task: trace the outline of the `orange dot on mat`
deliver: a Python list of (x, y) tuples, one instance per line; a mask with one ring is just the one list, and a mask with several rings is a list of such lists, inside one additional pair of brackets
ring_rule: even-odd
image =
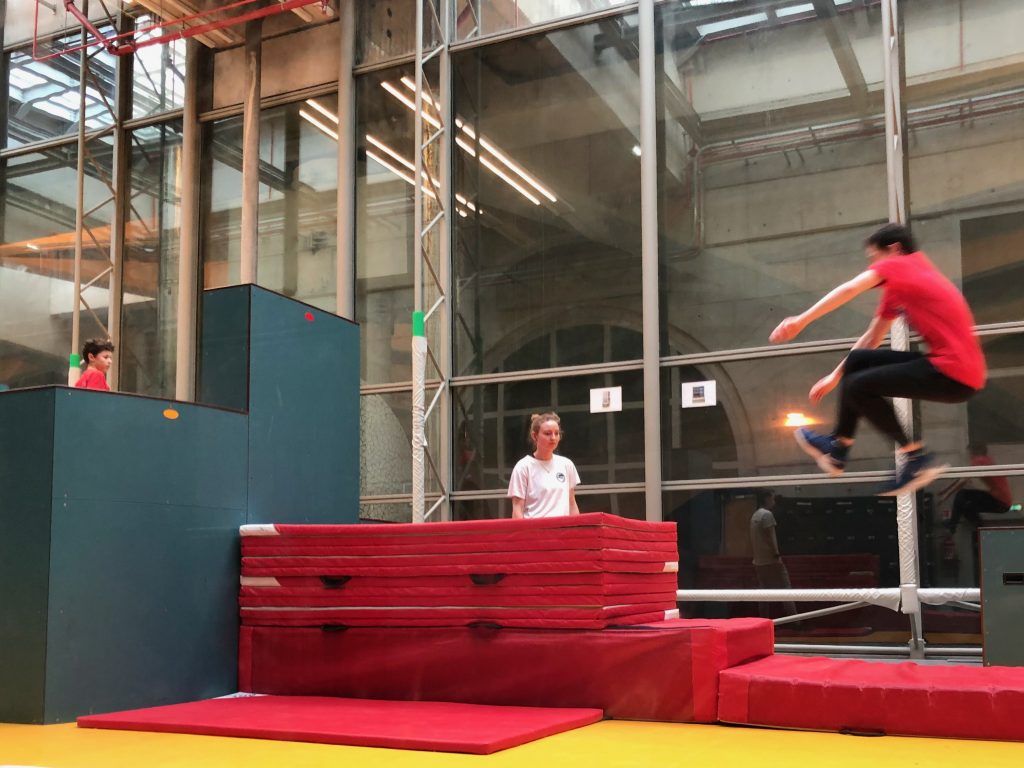
[(170, 420), (174, 420), (178, 419), (179, 415), (178, 411), (172, 408), (167, 408), (161, 413), (164, 417)]

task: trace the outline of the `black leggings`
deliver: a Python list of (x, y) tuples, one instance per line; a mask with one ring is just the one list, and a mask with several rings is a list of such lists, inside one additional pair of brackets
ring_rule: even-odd
[(835, 434), (840, 437), (854, 438), (859, 418), (864, 417), (883, 433), (889, 436), (901, 446), (908, 445), (909, 441), (898, 421), (892, 406), (886, 398), (897, 397), (947, 403), (958, 403), (967, 401), (977, 390), (952, 379), (937, 370), (925, 356), (919, 353), (888, 350), (854, 350), (847, 356), (843, 369)]

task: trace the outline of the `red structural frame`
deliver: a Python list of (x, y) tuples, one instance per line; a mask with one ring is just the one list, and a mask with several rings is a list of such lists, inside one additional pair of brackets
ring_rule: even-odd
[[(244, 11), (235, 15), (204, 21), (212, 15), (246, 8), (261, 0), (237, 0), (227, 5), (168, 20), (139, 29), (114, 35), (104, 35), (76, 5), (76, 0), (63, 0), (66, 11), (70, 14), (95, 37), (94, 41), (40, 56), (38, 52), (39, 0), (36, 0), (33, 41), (33, 60), (42, 61), (95, 46), (102, 46), (108, 53), (119, 56), (132, 54), (141, 48), (188, 38), (258, 19), (318, 3), (326, 15), (328, 0), (279, 0), (263, 7)], [(139, 42), (136, 37), (153, 32), (164, 32)], [(195, 21), (196, 26), (184, 26)], [(181, 28), (174, 30), (164, 31), (177, 26)]]

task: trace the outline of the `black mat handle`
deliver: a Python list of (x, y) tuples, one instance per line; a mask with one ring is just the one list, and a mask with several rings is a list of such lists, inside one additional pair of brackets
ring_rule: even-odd
[(325, 588), (332, 589), (341, 589), (347, 582), (351, 580), (352, 576), (322, 576), (319, 577)]
[(470, 574), (470, 577), (474, 585), (493, 585), (497, 584), (505, 578), (506, 574), (500, 573), (494, 574)]

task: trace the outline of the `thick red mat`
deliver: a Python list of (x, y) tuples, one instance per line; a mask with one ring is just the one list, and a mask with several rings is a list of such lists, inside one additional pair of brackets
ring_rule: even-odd
[(294, 553), (306, 554), (395, 555), (428, 554), (453, 554), (485, 552), (515, 552), (571, 549), (578, 550), (612, 549), (675, 552), (678, 546), (675, 533), (670, 534), (623, 531), (623, 535), (596, 534), (596, 529), (564, 529), (550, 532), (526, 531), (527, 535), (474, 533), (470, 534), (405, 537), (323, 536), (242, 536), (242, 555), (251, 556)]
[(312, 628), (242, 626), (239, 649), (239, 685), (241, 690), (282, 695), (307, 695), (460, 701), (479, 704), (600, 708), (611, 718), (681, 722), (715, 722), (718, 718), (719, 671), (773, 653), (773, 623), (763, 619), (674, 620), (623, 629), (563, 630), (424, 627), (413, 631), (378, 627), (353, 627), (335, 631)]
[(494, 594), (603, 594), (608, 595), (657, 591), (676, 592), (677, 578), (675, 573), (638, 574), (634, 573), (597, 572), (570, 573), (543, 574), (486, 574), (440, 575), (428, 577), (388, 577), (366, 576), (352, 577), (319, 575), (269, 576), (240, 576), (241, 587), (278, 588), (323, 588), (331, 590), (343, 590), (347, 594), (379, 595)]
[(719, 719), (724, 722), (772, 727), (920, 736), (1024, 741), (1024, 668), (917, 664), (912, 662), (893, 663), (782, 656), (771, 656), (720, 672)]
[(269, 536), (377, 536), (410, 537), (473, 533), (498, 533), (518, 535), (533, 531), (547, 531), (596, 527), (607, 529), (675, 534), (676, 526), (674, 522), (654, 522), (635, 520), (607, 513), (596, 512), (572, 516), (549, 518), (454, 521), (423, 524), (408, 523), (402, 524), (312, 525), (302, 524), (246, 525), (241, 527), (242, 537)]
[(564, 609), (464, 608), (442, 609), (430, 608), (408, 609), (308, 608), (240, 608), (242, 624), (252, 626), (299, 627), (320, 627), (336, 631), (351, 627), (385, 627), (395, 629), (429, 627), (470, 627), (484, 625), (500, 628), (582, 629), (601, 629), (606, 627), (644, 624), (678, 618), (678, 609), (651, 608), (643, 606), (617, 606), (605, 609)]
[(224, 698), (78, 718), (79, 727), (227, 736), (359, 746), (487, 754), (602, 720), (601, 710), (490, 706), (424, 701), (389, 701), (323, 697), (252, 696)]

